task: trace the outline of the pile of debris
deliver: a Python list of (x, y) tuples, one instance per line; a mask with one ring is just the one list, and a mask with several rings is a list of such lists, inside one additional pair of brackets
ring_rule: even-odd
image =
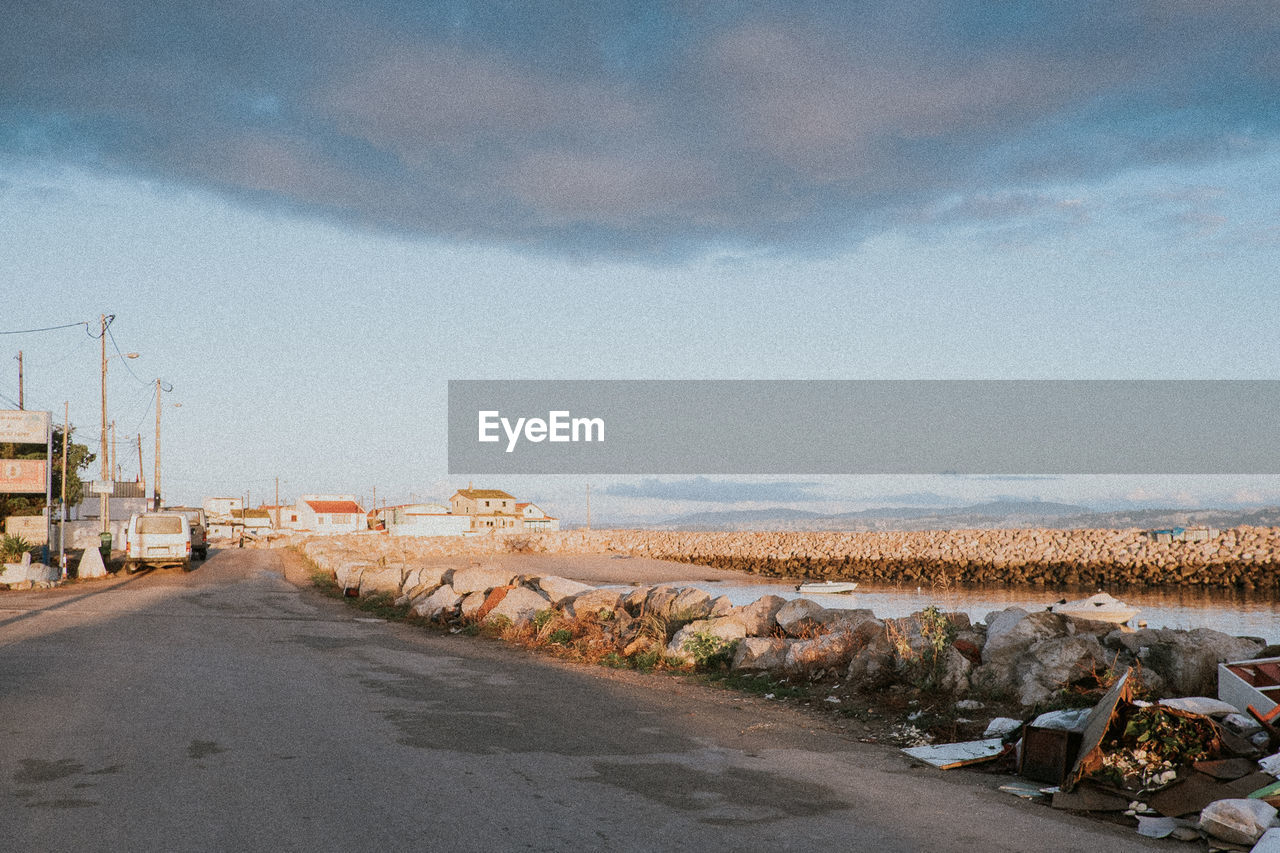
[(1211, 850), (1280, 851), (1280, 823), (1276, 821), (1280, 797), (1280, 753), (1273, 753), (1280, 740), (1271, 723), (1276, 711), (1262, 713), (1252, 706), (1242, 710), (1217, 698), (1195, 697), (1167, 699), (1154, 703), (1133, 698), (1132, 669), (1124, 671), (1094, 708), (1044, 713), (1029, 721), (1006, 718), (993, 719), (984, 739), (973, 742), (909, 747), (904, 753), (941, 769), (1003, 761), (1023, 778), (1000, 788), (1026, 798), (1046, 801), (1055, 808), (1121, 817), (1134, 822), (1141, 836), (1191, 841), (1206, 839)]

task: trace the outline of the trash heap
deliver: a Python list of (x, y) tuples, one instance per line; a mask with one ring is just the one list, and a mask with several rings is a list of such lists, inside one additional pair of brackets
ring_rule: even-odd
[(910, 747), (904, 753), (941, 769), (1000, 762), (1023, 778), (1000, 789), (1025, 798), (1046, 801), (1054, 808), (1093, 813), (1132, 821), (1142, 836), (1207, 842), (1210, 850), (1280, 852), (1280, 822), (1276, 821), (1280, 798), (1280, 753), (1272, 752), (1280, 743), (1267, 715), (1250, 706), (1245, 713), (1225, 701), (1208, 697), (1184, 697), (1151, 702), (1134, 699), (1131, 687), (1134, 671), (1127, 668), (1093, 708), (1047, 712), (1025, 722), (1005, 717), (993, 720), (983, 741)]

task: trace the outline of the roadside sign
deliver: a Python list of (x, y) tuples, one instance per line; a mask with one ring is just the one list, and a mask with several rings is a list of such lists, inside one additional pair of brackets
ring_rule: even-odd
[(106, 494), (110, 495), (114, 493), (114, 481), (109, 480), (105, 481), (94, 480), (92, 483), (90, 491), (93, 494)]
[(34, 493), (45, 494), (47, 487), (47, 466), (45, 460), (0, 460), (0, 493)]
[(0, 410), (0, 442), (44, 444), (49, 440), (51, 419), (50, 413), (42, 411), (8, 410)]

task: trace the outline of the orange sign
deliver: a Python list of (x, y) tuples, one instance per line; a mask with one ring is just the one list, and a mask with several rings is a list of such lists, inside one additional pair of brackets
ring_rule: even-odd
[(0, 493), (45, 493), (47, 481), (46, 460), (0, 460)]

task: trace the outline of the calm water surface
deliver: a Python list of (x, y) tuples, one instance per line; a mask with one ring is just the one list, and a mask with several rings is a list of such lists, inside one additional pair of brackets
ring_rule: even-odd
[[(1118, 599), (1141, 610), (1131, 625), (1145, 620), (1147, 627), (1187, 629), (1205, 627), (1238, 636), (1261, 637), (1269, 643), (1280, 643), (1280, 607), (1274, 594), (1226, 590), (1175, 589), (1140, 591), (1109, 591)], [(932, 604), (950, 612), (965, 612), (973, 621), (982, 621), (988, 613), (1016, 605), (1030, 611), (1046, 608), (1063, 598), (1070, 600), (1082, 599), (1099, 590), (1091, 589), (1064, 590), (1006, 586), (929, 588), (882, 586), (862, 584), (853, 595), (803, 595), (828, 608), (868, 608), (881, 618), (906, 617)], [(789, 599), (801, 597), (792, 583), (762, 578), (759, 583), (739, 585), (720, 582), (690, 581), (671, 585), (696, 587), (714, 595), (726, 595), (735, 605), (746, 604), (770, 593)]]

